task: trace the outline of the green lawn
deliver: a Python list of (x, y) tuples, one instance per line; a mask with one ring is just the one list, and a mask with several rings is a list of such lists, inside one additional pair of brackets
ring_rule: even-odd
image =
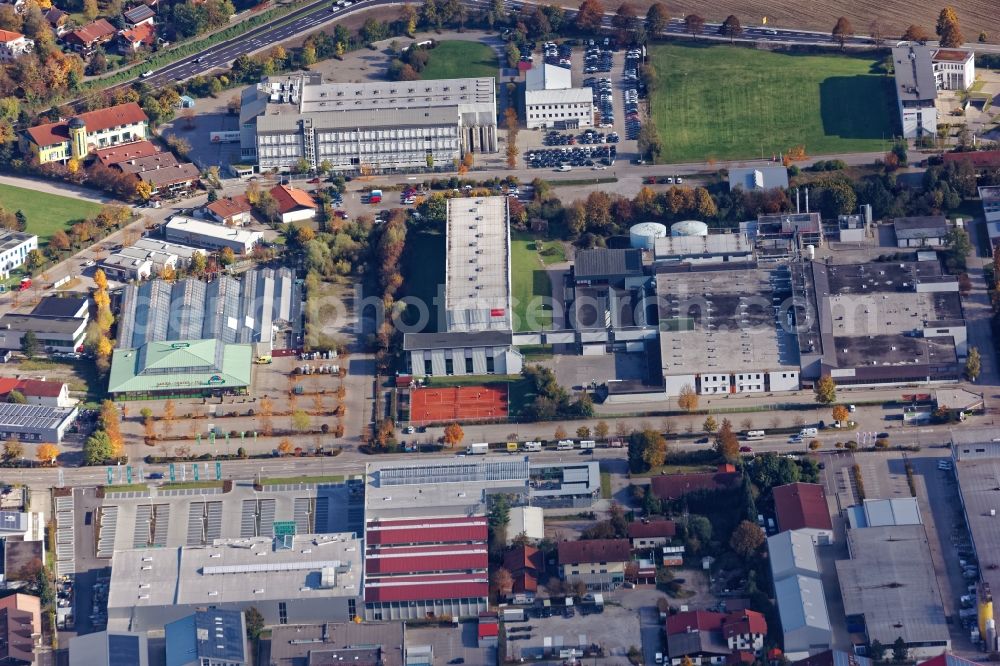
[(469, 41), (441, 41), (435, 48), (429, 51), (429, 63), (420, 75), (422, 79), (430, 80), (456, 78), (479, 77), (498, 77), (498, 65), (496, 53), (492, 48), (479, 42)]
[(529, 234), (514, 231), (511, 235), (511, 260), (513, 309), (516, 320), (515, 330), (520, 331), (528, 331), (550, 328), (552, 319), (551, 302), (551, 282), (544, 268), (544, 261), (539, 252), (539, 247), (545, 244)]
[(45, 245), (54, 232), (60, 229), (66, 230), (74, 222), (95, 216), (100, 209), (100, 204), (35, 191), (4, 184), (0, 184), (0, 206), (12, 212), (23, 211), (27, 219), (27, 231), (39, 236), (39, 245)]
[(886, 150), (897, 125), (891, 78), (875, 73), (880, 61), (873, 58), (836, 55), (792, 55), (724, 45), (659, 45), (651, 47), (651, 58), (659, 79), (651, 100), (651, 111), (664, 147), (661, 160), (665, 162), (702, 161), (710, 158), (731, 159), (767, 158), (802, 144), (808, 155)]

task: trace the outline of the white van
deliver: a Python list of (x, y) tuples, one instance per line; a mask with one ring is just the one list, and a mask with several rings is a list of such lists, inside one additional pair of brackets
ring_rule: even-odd
[(746, 432), (745, 440), (750, 441), (754, 441), (763, 440), (767, 433), (763, 430), (750, 430)]
[(574, 442), (571, 440), (560, 440), (557, 444), (557, 450), (572, 450), (574, 447)]
[(539, 441), (529, 441), (524, 443), (524, 450), (528, 452), (538, 452), (542, 450), (542, 443)]
[(818, 435), (818, 429), (813, 427), (808, 428), (802, 428), (799, 433), (800, 437), (814, 437)]

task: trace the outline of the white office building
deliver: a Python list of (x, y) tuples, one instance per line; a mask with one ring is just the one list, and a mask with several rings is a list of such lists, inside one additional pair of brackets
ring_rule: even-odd
[(10, 272), (24, 264), (30, 251), (38, 249), (38, 240), (36, 235), (17, 231), (5, 230), (0, 233), (0, 278), (5, 279), (10, 278)]
[(241, 152), (243, 159), (256, 160), (260, 171), (275, 169), (286, 171), (304, 159), (314, 171), (324, 162), (337, 171), (384, 171), (451, 165), (466, 153), (496, 153), (498, 149), (494, 77), (415, 81), (350, 83), (323, 83), (320, 74), (309, 73), (282, 78), (271, 78), (243, 91), (241, 110)]
[(524, 118), (528, 129), (548, 128), (552, 127), (570, 129), (593, 126), (594, 114), (593, 92), (591, 88), (573, 88), (571, 82), (571, 73), (569, 69), (547, 64), (529, 70), (526, 76)]
[(975, 67), (974, 52), (963, 49), (946, 49), (912, 43), (892, 48), (898, 106), (904, 138), (917, 138), (936, 135), (938, 121), (937, 94), (943, 90), (961, 91), (969, 89), (975, 80)]
[(212, 250), (221, 250), (227, 247), (231, 248), (236, 255), (244, 255), (249, 253), (257, 243), (261, 242), (263, 236), (262, 232), (237, 229), (207, 222), (193, 218), (175, 214), (164, 226), (166, 241)]

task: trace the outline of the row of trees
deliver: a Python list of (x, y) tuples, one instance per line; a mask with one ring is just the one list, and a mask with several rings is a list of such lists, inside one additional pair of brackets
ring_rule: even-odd
[(85, 442), (83, 447), (84, 461), (86, 465), (99, 465), (114, 460), (121, 459), (124, 455), (124, 442), (120, 427), (120, 413), (112, 401), (106, 400), (102, 403), (98, 419), (98, 427)]
[(585, 391), (581, 391), (574, 397), (563, 387), (559, 385), (552, 370), (540, 365), (526, 365), (522, 370), (522, 375), (530, 384), (529, 392), (535, 396), (531, 403), (522, 410), (521, 419), (528, 422), (552, 420), (568, 418), (587, 418), (593, 416), (594, 411), (592, 397)]
[[(14, 464), (24, 459), (26, 451), (24, 445), (18, 440), (14, 438), (9, 438), (3, 445), (2, 457), (4, 464)], [(42, 464), (54, 464), (60, 453), (59, 447), (51, 443), (42, 443), (36, 448), (35, 455), (36, 460)]]

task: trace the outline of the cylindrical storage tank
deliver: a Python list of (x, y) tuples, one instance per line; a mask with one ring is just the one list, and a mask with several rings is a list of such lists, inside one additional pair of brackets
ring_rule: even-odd
[(815, 260), (815, 246), (810, 244), (806, 246), (806, 253), (809, 260)]
[(708, 227), (706, 223), (696, 220), (686, 220), (674, 223), (671, 227), (671, 236), (675, 237), (688, 236), (708, 236)]
[(630, 229), (630, 246), (637, 249), (650, 250), (654, 249), (654, 243), (656, 238), (666, 237), (667, 233), (667, 227), (661, 223), (651, 222), (644, 222), (633, 225)]

